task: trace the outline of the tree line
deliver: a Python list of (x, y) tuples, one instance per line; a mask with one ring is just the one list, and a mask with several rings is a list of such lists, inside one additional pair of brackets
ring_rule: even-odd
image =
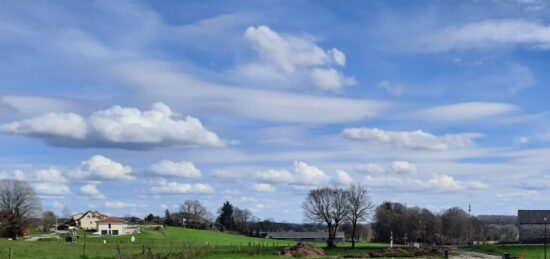
[[(149, 214), (142, 220), (135, 217), (126, 217), (130, 222), (139, 223), (147, 222), (199, 229), (207, 229), (234, 232), (245, 235), (262, 237), (266, 232), (283, 231), (317, 231), (324, 230), (328, 232), (327, 246), (332, 247), (336, 245), (335, 241), (338, 231), (344, 231), (354, 248), (356, 240), (372, 238), (374, 241), (403, 243), (414, 242), (434, 244), (462, 244), (487, 241), (514, 242), (518, 234), (518, 230), (515, 216), (489, 215), (472, 217), (462, 209), (455, 207), (436, 213), (424, 208), (407, 206), (401, 203), (385, 202), (375, 207), (365, 185), (353, 184), (347, 187), (326, 187), (313, 189), (309, 191), (303, 203), (304, 215), (308, 223), (303, 224), (276, 222), (271, 219), (260, 219), (247, 209), (238, 208), (226, 200), (219, 208), (216, 215), (211, 214), (205, 205), (197, 200), (185, 200), (176, 212), (171, 212), (166, 208), (164, 217)], [(54, 226), (59, 219), (52, 211), (41, 212), (40, 200), (27, 182), (3, 178), (0, 182), (0, 234), (16, 239), (30, 227), (40, 227), (46, 230)], [(70, 213), (66, 207), (63, 214), (65, 218), (70, 218)]]

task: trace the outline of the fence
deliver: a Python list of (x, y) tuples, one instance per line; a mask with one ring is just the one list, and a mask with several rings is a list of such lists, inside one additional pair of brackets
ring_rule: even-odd
[(26, 242), (22, 243), (17, 241), (21, 245), (15, 246), (10, 246), (5, 252), (0, 249), (0, 258), (7, 258), (11, 259), (31, 257), (35, 257), (41, 253), (46, 256), (52, 257), (75, 258), (91, 258), (102, 257), (122, 259), (131, 258), (197, 258), (215, 255), (230, 254), (238, 254), (243, 256), (270, 255), (275, 253), (281, 250), (285, 247), (296, 244), (293, 242), (259, 242), (237, 243), (221, 243), (185, 241), (185, 242), (158, 240), (145, 240), (143, 239), (132, 242), (128, 240), (107, 240), (105, 244), (103, 239), (96, 238), (72, 243), (61, 241), (42, 241)]

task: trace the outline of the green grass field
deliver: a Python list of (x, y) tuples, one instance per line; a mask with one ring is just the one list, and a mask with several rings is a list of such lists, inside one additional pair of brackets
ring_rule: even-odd
[[(526, 259), (535, 259), (544, 258), (544, 245), (484, 245), (482, 246), (472, 246), (465, 248), (467, 249), (480, 252), (497, 255), (501, 256), (503, 253), (508, 252), (511, 256), (516, 257), (522, 256)], [(550, 246), (548, 246), (548, 255), (550, 255)]]
[[(5, 239), (0, 239), (0, 258), (8, 258), (10, 247), (14, 259), (25, 258), (42, 258), (46, 259), (63, 258), (83, 258), (84, 244), (86, 242), (86, 252), (87, 258), (115, 258), (120, 255), (125, 258), (157, 258), (150, 255), (158, 256), (158, 258), (237, 258), (280, 258), (272, 254), (286, 246), (295, 244), (295, 242), (281, 241), (249, 237), (213, 231), (197, 230), (172, 227), (168, 227), (163, 231), (145, 230), (135, 236), (137, 240), (132, 244), (129, 236), (107, 237), (107, 238), (88, 235), (85, 242), (82, 235), (77, 243), (67, 243), (60, 239), (56, 241), (26, 241), (22, 240), (12, 241)], [(350, 243), (342, 243), (338, 249), (327, 251), (327, 255), (355, 254), (380, 249), (386, 246), (386, 244), (367, 243), (357, 243), (358, 250), (349, 250)], [(325, 245), (318, 242), (319, 247)]]

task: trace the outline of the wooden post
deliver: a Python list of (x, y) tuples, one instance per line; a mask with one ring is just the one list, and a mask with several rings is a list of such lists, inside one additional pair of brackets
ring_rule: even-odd
[(9, 247), (9, 259), (12, 259), (13, 258), (12, 247)]
[(117, 243), (117, 249), (118, 259), (121, 259), (121, 254), (120, 243)]

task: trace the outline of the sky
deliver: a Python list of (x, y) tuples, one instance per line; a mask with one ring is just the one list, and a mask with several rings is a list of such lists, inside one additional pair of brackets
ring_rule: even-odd
[(471, 203), (473, 214), (516, 214), (518, 209), (543, 209), (550, 200), (550, 135), (549, 114), (550, 4), (536, 0), (479, 1), (37, 1), (0, 1), (0, 173), (0, 177), (27, 180), (41, 199), (43, 208), (61, 214), (65, 206), (73, 213), (93, 209), (113, 216), (163, 214), (165, 208), (175, 212), (186, 199), (200, 199), (213, 214), (226, 199), (236, 206), (251, 210), (258, 218), (303, 223), (302, 204), (309, 189), (326, 186), (344, 186), (358, 182), (368, 187), (374, 202), (391, 201), (428, 208), (436, 212), (455, 206), (466, 209)]

